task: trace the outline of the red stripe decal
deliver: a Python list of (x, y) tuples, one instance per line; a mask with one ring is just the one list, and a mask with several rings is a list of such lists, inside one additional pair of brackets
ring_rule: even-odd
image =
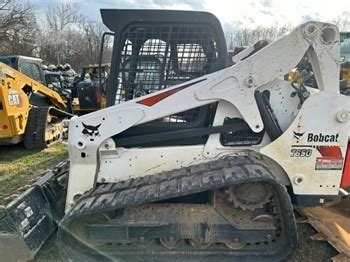
[(199, 80), (198, 80), (194, 82), (178, 87), (171, 90), (166, 91), (162, 93), (140, 100), (135, 103), (138, 103), (147, 106), (152, 106), (157, 103), (174, 94), (184, 89), (193, 85), (201, 82), (206, 80), (206, 78), (203, 79)]
[(349, 189), (350, 187), (350, 142), (348, 142), (347, 152), (346, 155), (345, 162), (344, 166), (342, 179), (341, 184), (341, 188), (345, 189)]
[(339, 146), (317, 146), (317, 150), (319, 151), (323, 158), (324, 157), (335, 157), (342, 158), (342, 154), (341, 150)]

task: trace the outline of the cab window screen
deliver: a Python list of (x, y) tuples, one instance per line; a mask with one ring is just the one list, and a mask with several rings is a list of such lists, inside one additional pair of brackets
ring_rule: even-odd
[[(120, 103), (167, 88), (204, 75), (214, 71), (219, 61), (218, 49), (216, 35), (212, 28), (208, 25), (198, 24), (139, 24), (135, 23), (125, 28), (121, 36), (121, 49), (118, 77), (121, 83), (117, 89), (116, 103)], [(197, 120), (199, 116), (199, 108), (188, 111), (161, 119), (162, 122), (183, 123), (193, 122)]]
[(29, 63), (27, 63), (25, 62), (21, 64), (20, 71), (27, 76), (39, 82), (42, 82), (41, 72), (39, 67), (37, 64)]

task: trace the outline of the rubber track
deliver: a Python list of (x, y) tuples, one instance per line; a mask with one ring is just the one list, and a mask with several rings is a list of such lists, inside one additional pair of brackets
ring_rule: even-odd
[(284, 233), (280, 240), (284, 243), (279, 243), (277, 250), (260, 251), (256, 252), (249, 250), (244, 252), (227, 249), (221, 250), (203, 250), (193, 249), (189, 251), (164, 250), (159, 252), (150, 249), (132, 249), (128, 252), (123, 248), (122, 252), (115, 250), (111, 256), (120, 258), (124, 261), (130, 261), (130, 256), (134, 257), (131, 261), (152, 261), (157, 260), (162, 261), (169, 260), (189, 261), (225, 259), (230, 260), (234, 259), (250, 261), (255, 259), (273, 261), (282, 260), (292, 252), (297, 242), (296, 226), (294, 222), (293, 208), (288, 194), (284, 186), (278, 182), (278, 178), (273, 174), (256, 158), (240, 156), (236, 157), (228, 157), (215, 161), (179, 169), (159, 174), (112, 184), (103, 184), (98, 186), (93, 190), (84, 195), (71, 211), (67, 214), (60, 224), (58, 235), (59, 242), (69, 256), (76, 260), (107, 260), (92, 249), (85, 246), (69, 234), (69, 224), (80, 216), (124, 208), (128, 206), (139, 205), (216, 189), (243, 182), (263, 181), (273, 186), (281, 204), (281, 213)]
[(32, 107), (29, 112), (29, 114), (25, 132), (24, 139), (24, 145), (27, 149), (32, 150), (39, 150), (43, 149), (47, 147), (47, 144), (45, 140), (46, 124), (49, 108), (47, 107)]

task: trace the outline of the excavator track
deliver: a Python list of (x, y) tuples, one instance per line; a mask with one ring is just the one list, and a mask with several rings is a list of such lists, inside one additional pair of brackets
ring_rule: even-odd
[[(224, 157), (212, 162), (192, 166), (137, 179), (133, 179), (112, 184), (101, 184), (83, 196), (59, 224), (58, 239), (60, 244), (68, 256), (75, 260), (85, 261), (98, 260), (143, 261), (190, 261), (237, 260), (241, 261), (258, 260), (278, 261), (286, 258), (293, 250), (297, 242), (297, 236), (292, 204), (285, 188), (274, 174), (255, 157), (248, 156)], [(270, 215), (263, 214), (259, 217), (265, 217), (270, 223), (258, 222), (251, 221), (249, 217), (254, 212), (231, 208), (225, 198), (228, 187), (238, 185), (243, 183), (262, 183), (272, 190), (269, 204), (265, 204)], [(185, 217), (191, 217), (196, 220), (188, 220), (189, 224), (197, 224), (194, 228), (189, 226), (187, 232), (182, 227), (182, 235), (186, 234), (191, 235), (192, 229), (207, 225), (210, 230), (205, 230), (204, 238), (194, 239), (178, 239), (171, 237), (157, 239), (150, 237), (155, 227), (162, 232), (174, 232), (174, 228), (172, 223), (176, 223), (176, 216), (181, 217), (179, 223), (186, 221)], [(215, 200), (213, 205), (193, 204), (169, 204), (170, 200), (186, 196), (191, 196), (205, 192), (211, 192)], [(256, 231), (241, 229), (232, 227), (230, 214), (242, 215), (243, 225), (251, 223), (250, 227), (257, 227)], [(239, 234), (226, 236), (227, 241), (219, 241), (205, 242), (209, 234), (216, 239), (222, 239), (221, 235), (231, 231)], [(197, 216), (196, 210), (205, 214)], [(216, 216), (224, 216), (223, 220), (217, 219)], [(123, 241), (115, 240), (124, 236)], [(133, 238), (133, 234), (137, 234), (137, 239)], [(252, 236), (256, 236), (256, 240), (250, 239)], [(211, 207), (216, 205), (216, 211)], [(142, 227), (143, 235), (139, 232)], [(137, 221), (138, 213), (141, 217)], [(226, 221), (220, 225), (219, 221)], [(263, 239), (261, 234), (266, 234)]]
[(71, 116), (67, 113), (59, 110), (55, 108), (49, 107), (32, 107), (29, 112), (28, 120), (24, 137), (24, 144), (27, 149), (34, 150), (40, 150), (46, 148), (51, 144), (59, 140), (59, 138), (62, 132), (62, 125), (61, 120), (67, 117)]

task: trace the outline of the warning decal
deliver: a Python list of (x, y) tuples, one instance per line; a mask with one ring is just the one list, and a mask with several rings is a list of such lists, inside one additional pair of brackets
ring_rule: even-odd
[(335, 157), (317, 157), (316, 160), (316, 165), (315, 169), (318, 170), (342, 170), (343, 164), (343, 158)]

